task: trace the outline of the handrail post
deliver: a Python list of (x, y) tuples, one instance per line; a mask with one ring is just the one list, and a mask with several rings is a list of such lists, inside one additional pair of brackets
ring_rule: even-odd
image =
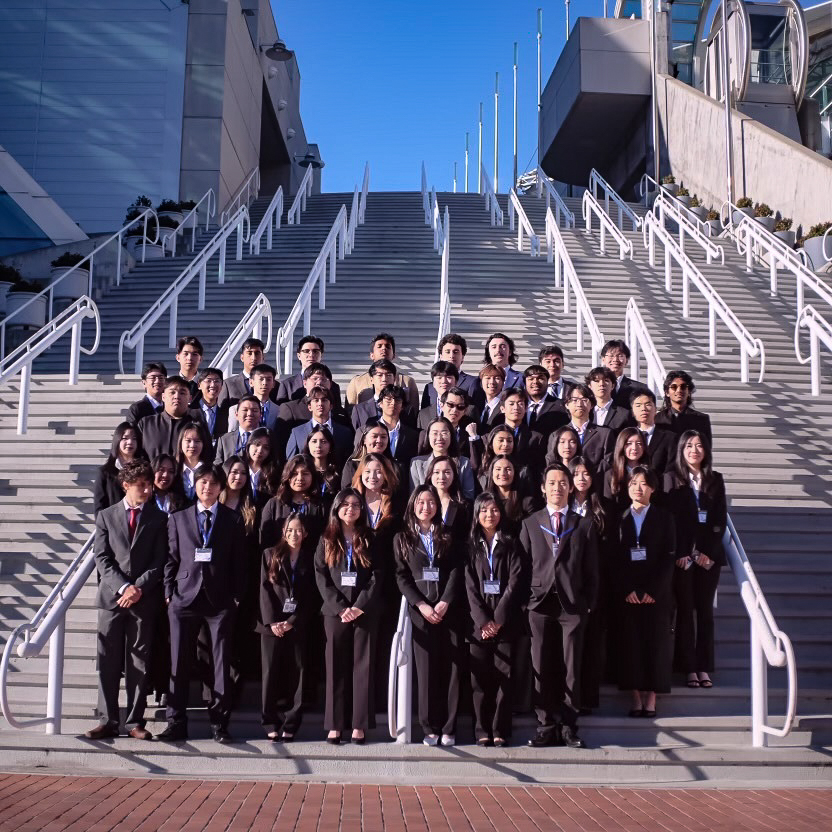
[(141, 375), (143, 367), (144, 336), (144, 334), (142, 334), (136, 344), (134, 356), (134, 374)]
[(17, 433), (22, 436), (27, 433), (29, 403), (29, 395), (31, 383), (31, 372), (32, 366), (30, 362), (21, 367)]
[(116, 285), (119, 286), (121, 281), (122, 245), (122, 241), (121, 230), (116, 237), (117, 256), (116, 271)]
[(237, 226), (236, 256), (236, 260), (239, 261), (243, 259), (243, 226), (244, 222), (243, 215), (241, 215), (240, 220)]
[(47, 735), (57, 735), (61, 734), (63, 676), (64, 664), (65, 616), (60, 618), (49, 640), (48, 681), (46, 712), (47, 721), (45, 730)]
[[(223, 285), (225, 276), (226, 254), (226, 240), (224, 239), (220, 244), (218, 256), (218, 284)], [(207, 270), (207, 260), (204, 261), (201, 269), (200, 280), (203, 281), (203, 276)]]
[(767, 721), (767, 680), (766, 661), (759, 633), (752, 620), (750, 625), (751, 661), (752, 735), (752, 746), (757, 747), (766, 747), (768, 742), (764, 727)]
[(80, 347), (81, 321), (79, 320), (71, 329), (71, 345), (70, 349), (69, 384), (74, 386), (78, 381), (80, 358)]
[(819, 337), (816, 327), (810, 327), (810, 360), (811, 390), (813, 396), (820, 396), (820, 370)]
[[(207, 267), (200, 270), (198, 289), (198, 305), (197, 307), (198, 311), (203, 311), (205, 307), (207, 274)], [(177, 306), (178, 300), (178, 294), (173, 303), (173, 307)]]
[[(176, 344), (177, 318), (178, 316), (178, 295), (173, 300), (170, 308), (169, 323), (169, 348), (173, 349)], [(202, 294), (203, 300), (204, 302), (204, 294)]]

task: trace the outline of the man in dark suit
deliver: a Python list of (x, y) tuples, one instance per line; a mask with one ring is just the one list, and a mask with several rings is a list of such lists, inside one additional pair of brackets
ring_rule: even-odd
[(430, 386), (433, 390), (433, 395), (428, 394), (429, 403), (424, 405), (425, 395), (423, 395), (423, 405), (419, 415), (432, 406), (434, 413), (432, 418), (441, 415), (439, 400), (442, 394), (452, 387), (458, 386), (459, 370), (452, 362), (441, 360), (434, 363), (431, 368), (431, 381)]
[(242, 454), (247, 444), (252, 432), (260, 426), (261, 418), (261, 405), (258, 399), (252, 395), (246, 395), (236, 404), (236, 416), (237, 424), (236, 428), (221, 436), (216, 444), (214, 465), (222, 465), (229, 457)]
[[(275, 385), (276, 372), (275, 368), (263, 362), (252, 369), (250, 377), (250, 385), (252, 389), (252, 394), (261, 404), (260, 427), (265, 427), (273, 431), (277, 430), (279, 415), (279, 406), (270, 398)], [(234, 430), (238, 427), (236, 404), (229, 409), (229, 430)]]
[[(388, 430), (390, 441), (390, 450), (394, 460), (398, 462), (402, 471), (408, 472), (412, 458), (418, 454), (419, 432), (404, 422), (401, 417), (406, 398), (406, 393), (402, 388), (392, 384), (385, 387), (381, 392), (378, 406), (380, 411), (379, 415), (368, 420), (366, 425), (383, 424)], [(360, 441), (360, 433), (356, 432), (356, 443)]]
[(167, 377), (162, 398), (164, 408), (162, 412), (142, 418), (137, 427), (142, 439), (142, 447), (150, 460), (154, 460), (159, 454), (166, 453), (178, 459), (179, 436), (184, 426), (191, 421), (186, 416), (191, 398), (190, 388), (186, 382), (178, 376)]
[(233, 375), (225, 379), (219, 398), (219, 403), (227, 408), (237, 403), (243, 396), (251, 395), (252, 391), (250, 377), (255, 366), (263, 363), (265, 346), (261, 340), (252, 337), (247, 339), (243, 344), (241, 348), (240, 358), (243, 368), (241, 373)]
[(162, 397), (167, 376), (167, 372), (164, 364), (160, 362), (152, 362), (145, 365), (141, 375), (142, 384), (146, 395), (132, 404), (128, 410), (127, 421), (136, 426), (140, 420), (146, 416), (161, 412), (164, 408)]
[(631, 394), (637, 389), (649, 389), (643, 384), (623, 374), (629, 362), (631, 352), (626, 342), (620, 339), (612, 339), (604, 344), (601, 351), (601, 363), (612, 371), (616, 378), (616, 386), (612, 395), (615, 404), (620, 407), (628, 408)]
[(153, 501), (153, 472), (149, 463), (142, 460), (126, 463), (119, 473), (118, 480), (125, 494), (125, 499), (101, 511), (96, 518), (94, 550), (99, 579), (96, 603), (98, 610), (98, 646), (99, 702), (104, 703), (105, 714), (100, 724), (84, 734), (88, 739), (101, 739), (119, 736), (120, 721), (118, 694), (121, 674), (125, 675), (126, 707), (125, 727), (130, 738), (150, 740), (152, 736), (145, 726), (144, 716), (147, 672), (155, 620), (162, 603), (162, 577), (167, 555), (167, 516)]
[[(615, 438), (612, 432), (608, 428), (595, 425), (589, 419), (595, 404), (595, 396), (587, 385), (579, 383), (569, 390), (566, 406), (571, 418), (570, 424), (578, 434), (581, 445), (581, 453), (591, 464), (596, 471), (600, 471), (602, 464), (608, 461), (614, 448)], [(557, 461), (556, 446), (556, 437), (554, 433), (549, 439), (546, 456), (547, 463)]]
[(196, 336), (183, 336), (178, 339), (177, 344), (175, 358), (180, 368), (179, 375), (188, 386), (191, 397), (191, 402), (195, 401), (199, 394), (197, 378), (204, 351), (204, 347)]
[(200, 371), (198, 378), (199, 396), (192, 404), (188, 411), (188, 416), (195, 421), (201, 421), (211, 437), (212, 443), (215, 449), (219, 438), (229, 430), (228, 423), (228, 410), (226, 406), (219, 404), (219, 396), (223, 382), (223, 375), (219, 369), (208, 367)]
[(675, 464), (678, 435), (668, 427), (656, 423), (657, 408), (655, 395), (649, 390), (644, 391), (637, 391), (632, 394), (631, 407), (636, 426), (641, 432), (647, 445), (651, 468), (656, 472), (659, 477), (673, 468)]
[(300, 371), (284, 378), (278, 383), (275, 399), (278, 404), (304, 398), (307, 392), (305, 382), (311, 372), (316, 370), (325, 372), (330, 380), (333, 398), (333, 410), (340, 413), (343, 409), (340, 388), (332, 379), (331, 370), (323, 363), (324, 345), (323, 340), (314, 336), (309, 335), (303, 337), (299, 342), (297, 354), (300, 364)]
[(535, 490), (543, 464), (543, 453), (546, 446), (542, 435), (534, 429), (530, 428), (526, 420), (526, 414), (528, 403), (528, 395), (523, 387), (514, 387), (503, 391), (500, 405), (505, 425), (511, 429), (514, 435), (514, 449), (513, 456), (523, 477), (531, 479)]
[(618, 406), (611, 397), (616, 385), (616, 378), (613, 372), (605, 366), (593, 368), (586, 376), (585, 381), (594, 394), (596, 402), (592, 412), (591, 419), (596, 425), (608, 428), (617, 437), (618, 433), (625, 427), (632, 426), (632, 415), (629, 407)]
[(541, 365), (531, 365), (523, 372), (524, 384), (528, 397), (528, 405), (526, 415), (527, 422), (532, 429), (540, 433), (545, 439), (558, 428), (568, 423), (569, 416), (562, 400), (549, 395), (548, 390), (549, 372)]
[(551, 397), (565, 402), (568, 390), (576, 382), (572, 379), (563, 377), (562, 372), (565, 365), (564, 353), (561, 347), (553, 344), (540, 349), (538, 357), (538, 364), (544, 367), (549, 375), (547, 391)]
[(231, 691), (229, 669), (233, 622), (237, 608), (246, 590), (248, 560), (243, 522), (240, 515), (217, 501), (226, 479), (221, 468), (205, 466), (195, 476), (196, 505), (170, 515), (168, 522), (169, 557), (164, 569), (164, 590), (170, 620), (171, 680), (167, 711), (168, 726), (157, 738), (164, 741), (179, 741), (187, 739), (187, 712), (190, 668), (194, 660), (198, 636), (204, 624), (208, 631), (213, 662), (213, 678), (208, 712), (214, 740), (220, 743), (231, 742), (228, 726), (231, 708)]
[[(479, 378), (468, 374), (462, 370), (462, 365), (468, 350), (467, 343), (463, 337), (455, 333), (449, 333), (440, 340), (438, 347), (438, 359), (454, 364), (458, 371), (458, 377), (454, 386), (463, 389), (472, 402), (480, 390), (481, 393)], [(423, 409), (431, 405), (436, 405), (437, 393), (433, 384), (426, 384), (423, 390), (421, 405)]]
[(474, 398), (473, 405), (477, 414), (478, 432), (481, 436), (486, 436), (496, 425), (504, 423), (503, 414), (500, 408), (505, 379), (505, 370), (493, 364), (486, 364), (480, 372), (480, 389)]
[(340, 459), (348, 459), (353, 449), (353, 443), (354, 435), (351, 429), (331, 418), (332, 403), (329, 391), (321, 387), (315, 387), (308, 393), (307, 400), (312, 417), (308, 422), (299, 425), (292, 430), (286, 446), (286, 460), (290, 459), (294, 455), (302, 452), (307, 438), (315, 426), (322, 425), (328, 428), (333, 435), (337, 452)]
[(528, 742), (533, 747), (564, 744), (573, 748), (584, 747), (577, 733), (577, 719), (580, 706), (580, 676), (583, 632), (587, 616), (596, 603), (599, 584), (598, 552), (593, 522), (568, 509), (572, 484), (571, 476), (565, 466), (555, 463), (545, 469), (542, 488), (547, 507), (534, 513), (523, 521), (520, 538), (531, 570), (531, 589), (528, 605), (532, 660), (535, 682), (535, 709), (538, 721), (537, 735)]
[[(380, 360), (373, 363), (370, 367), (367, 374), (370, 380), (371, 386), (360, 391), (350, 414), (353, 427), (356, 431), (360, 430), (369, 419), (380, 417), (380, 399), (381, 391), (388, 386), (398, 386), (396, 379), (400, 377), (395, 365), (390, 360)], [(415, 423), (416, 416), (408, 405), (402, 411), (401, 416), (404, 421), (411, 425)], [(402, 388), (406, 396), (408, 392)]]
[(663, 383), (664, 395), (664, 405), (656, 417), (657, 424), (667, 426), (678, 436), (688, 430), (696, 430), (706, 437), (712, 447), (712, 431), (710, 417), (705, 413), (694, 408), (692, 396), (696, 389), (692, 377), (685, 371), (675, 370), (668, 373)]
[[(440, 410), (440, 415), (447, 419), (454, 431), (460, 456), (471, 457), (470, 442), (472, 434), (476, 436), (476, 425), (473, 418), (469, 414), (469, 399), (464, 390), (459, 387), (454, 386), (442, 393), (439, 398)], [(423, 453), (428, 449), (427, 438), (427, 428), (436, 417), (434, 406), (430, 405), (421, 410), (417, 419), (417, 428), (419, 432), (419, 446)], [(471, 431), (467, 431), (468, 425), (474, 425)]]

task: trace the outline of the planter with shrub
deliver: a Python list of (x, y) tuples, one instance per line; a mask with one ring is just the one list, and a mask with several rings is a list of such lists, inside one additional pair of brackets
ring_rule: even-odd
[(791, 218), (782, 218), (775, 223), (774, 235), (784, 241), (790, 248), (794, 248), (795, 242), (795, 232), (791, 230), (793, 222)]
[(735, 225), (739, 223), (744, 216), (754, 217), (753, 201), (750, 197), (744, 196), (737, 200), (736, 206), (737, 210), (734, 211), (732, 215), (732, 221)]
[[(168, 214), (159, 213), (159, 235), (158, 242), (165, 248), (168, 240), (175, 234), (179, 223), (174, 217)], [(149, 236), (151, 236), (149, 230)]]
[[(85, 259), (84, 255), (74, 252), (66, 252), (51, 262), (50, 284), (57, 284), (53, 292), (53, 298), (70, 299), (75, 300), (89, 292), (89, 278), (90, 274), (88, 264), (82, 267), (74, 268)], [(71, 274), (64, 279), (59, 279), (72, 269)]]
[(709, 231), (709, 235), (712, 237), (717, 237), (721, 232), (721, 222), (719, 213), (713, 209), (707, 211), (704, 219)]
[(675, 196), (679, 189), (679, 187), (676, 183), (675, 177), (671, 174), (666, 176), (662, 178), (662, 187), (668, 191), (671, 195)]
[(166, 199), (161, 201), (156, 210), (158, 218), (167, 217), (175, 220), (174, 228), (182, 222), (184, 214), (178, 201)]
[(677, 192), (676, 197), (680, 203), (687, 207), (690, 205), (691, 199), (689, 190), (682, 184), (679, 188)]
[(754, 216), (757, 221), (770, 232), (773, 232), (776, 224), (776, 219), (772, 210), (766, 203), (757, 203), (754, 207)]
[(6, 299), (7, 303), (7, 316), (11, 316), (23, 307), (27, 307), (10, 321), (9, 327), (27, 327), (37, 329), (41, 328), (46, 323), (47, 299), (46, 294), (37, 297), (42, 290), (42, 286), (37, 283), (21, 279), (10, 288)]
[(702, 204), (698, 197), (694, 194), (690, 202), (690, 211), (699, 219), (704, 221), (708, 211)]
[[(825, 256), (823, 249), (823, 238), (828, 229), (832, 226), (832, 222), (827, 221), (812, 226), (800, 242), (811, 264), (813, 270), (818, 271), (831, 260)], [(827, 253), (832, 253), (828, 251), (832, 247), (832, 243), (827, 243)]]

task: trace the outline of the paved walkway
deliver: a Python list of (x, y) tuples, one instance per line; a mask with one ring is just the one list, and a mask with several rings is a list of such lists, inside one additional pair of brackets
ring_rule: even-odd
[(354, 832), (462, 832), (466, 830), (512, 832), (635, 832), (642, 829), (652, 832), (767, 832), (821, 832), (832, 829), (832, 790), (657, 790), (523, 787), (407, 787), (147, 779), (0, 774), (0, 830), (19, 832), (221, 832), (234, 829), (249, 832), (333, 832), (342, 828)]

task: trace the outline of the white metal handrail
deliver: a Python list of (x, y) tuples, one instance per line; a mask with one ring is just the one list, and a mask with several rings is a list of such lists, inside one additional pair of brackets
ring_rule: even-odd
[(179, 296), (195, 276), (199, 275), (198, 310), (204, 311), (208, 261), (219, 251), (218, 266), (218, 284), (225, 283), (226, 247), (228, 238), (236, 231), (236, 260), (241, 260), (243, 255), (243, 244), (250, 238), (250, 227), (247, 207), (243, 204), (217, 232), (211, 240), (196, 256), (131, 329), (122, 332), (119, 347), (119, 362), (121, 374), (125, 373), (123, 352), (125, 347), (135, 350), (134, 372), (140, 375), (144, 359), (144, 336), (166, 311), (170, 312), (169, 329), (169, 347), (174, 348), (176, 341)]
[(311, 332), (311, 297), (316, 284), (319, 288), (319, 297), (318, 308), (324, 310), (326, 303), (326, 269), (328, 260), (330, 265), (330, 284), (336, 283), (336, 259), (343, 260), (346, 255), (346, 241), (348, 229), (347, 211), (346, 206), (342, 205), (311, 270), (283, 326), (281, 326), (276, 337), (277, 364), (279, 368), (281, 348), (284, 352), (284, 373), (288, 375), (292, 372), (292, 364), (295, 342), (294, 333), (302, 312), (304, 317), (304, 333)]
[(194, 252), (196, 245), (196, 234), (199, 221), (198, 212), (202, 204), (207, 201), (205, 223), (205, 232), (209, 229), (210, 218), (216, 214), (216, 197), (213, 189), (209, 188), (196, 205), (185, 214), (182, 220), (170, 235), (162, 238), (163, 254), (170, 240), (170, 249), (172, 257), (176, 255), (177, 239), (180, 232), (184, 235), (191, 230), (191, 242), (190, 251)]
[(300, 224), (302, 212), (306, 209), (307, 196), (311, 196), (313, 181), (313, 169), (311, 165), (307, 167), (303, 178), (287, 215), (287, 223), (290, 225)]
[(483, 185), (483, 192), (485, 200), (485, 208), (490, 214), (490, 220), (492, 226), (504, 224), (504, 214), (499, 204), (490, 178), (485, 168), (481, 165), (481, 178)]
[(562, 197), (549, 178), (541, 168), (537, 168), (536, 173), (536, 180), (537, 194), (538, 198), (542, 197), (544, 190), (546, 194), (546, 205), (547, 209), (551, 207), (553, 201), (555, 208), (554, 215), (559, 226), (563, 217), (566, 228), (575, 228), (576, 222), (574, 214), (566, 205)]
[(450, 223), (448, 206), (445, 210), (442, 234), (440, 290), (440, 316), (437, 340), (436, 358), (439, 359), (439, 342), (443, 337), (451, 332), (451, 304), (449, 292), (449, 227)]
[(598, 199), (598, 188), (600, 187), (603, 192), (604, 208), (608, 216), (612, 216), (610, 212), (610, 204), (611, 200), (617, 207), (617, 226), (624, 231), (624, 217), (628, 218), (632, 224), (632, 231), (640, 230), (642, 223), (641, 218), (636, 215), (632, 209), (597, 171), (594, 167), (590, 172), (589, 183), (589, 189), (596, 200)]
[[(91, 534), (76, 557), (30, 621), (17, 627), (7, 640), (0, 663), (0, 706), (4, 717), (10, 726), (16, 729), (24, 729), (46, 724), (46, 735), (61, 734), (64, 649), (66, 621), (66, 612), (95, 568), (93, 543), (95, 534)], [(46, 717), (22, 722), (13, 716), (9, 702), (7, 685), (10, 662), (16, 653), (20, 658), (31, 658), (39, 655), (48, 642), (49, 648), (48, 679)]]
[[(129, 231), (143, 221), (143, 241), (154, 244), (158, 238), (158, 217), (153, 209), (147, 208), (137, 217), (100, 243), (76, 265), (70, 268), (62, 275), (56, 279), (13, 312), (0, 321), (0, 360), (4, 359), (7, 330), (8, 325), (14, 325), (14, 318), (44, 297), (47, 303), (46, 322), (52, 320), (55, 291), (71, 274), (80, 270), (88, 270), (87, 287), (85, 295), (91, 297), (93, 293), (94, 263), (96, 254), (112, 242), (116, 240), (116, 285), (120, 285), (123, 253), (122, 248), (122, 239)], [(147, 237), (147, 222), (152, 217), (155, 221), (156, 237), (152, 240)], [(143, 248), (141, 258), (143, 263), (145, 253)]]
[[(807, 305), (800, 311), (795, 325), (794, 342), (796, 356), (800, 364), (811, 362), (811, 390), (813, 396), (819, 396), (821, 384), (820, 341), (832, 352), (832, 325), (812, 305)], [(808, 329), (810, 340), (810, 353), (804, 358), (800, 350), (799, 341), (800, 332), (802, 328)]]
[(570, 286), (575, 297), (576, 329), (576, 350), (583, 352), (584, 323), (589, 334), (591, 343), (591, 366), (597, 366), (604, 339), (595, 319), (594, 315), (584, 293), (556, 220), (550, 208), (546, 209), (546, 229), (548, 256), (548, 262), (554, 262), (555, 272), (555, 287), (559, 289), (563, 280), (563, 310), (566, 315), (570, 313)]
[(273, 244), (273, 232), (280, 231), (284, 199), (282, 186), (279, 186), (268, 206), (255, 231), (251, 233), (249, 241), (249, 254), (260, 255), (261, 238), (266, 234), (266, 250), (271, 252)]
[(390, 736), (400, 744), (412, 742), (412, 691), (413, 669), (412, 640), (412, 625), (407, 606), (407, 599), (401, 598), (398, 622), (391, 649), (388, 674), (388, 728)]
[(651, 191), (649, 184), (655, 185), (657, 197), (660, 195), (681, 214), (688, 219), (689, 223), (699, 228), (703, 235), (709, 238), (714, 236), (708, 223), (695, 214), (690, 207), (682, 203), (680, 199), (669, 191), (666, 186), (660, 184), (646, 172), (641, 178), (639, 186), (639, 196), (644, 200), (645, 206), (648, 206), (648, 197)]
[(347, 235), (346, 254), (351, 254), (355, 246), (355, 236), (358, 225), (364, 225), (366, 208), (366, 202), (369, 186), (369, 164), (368, 161), (365, 165), (362, 185), (360, 189), (357, 184), (354, 190), (352, 204), (350, 209)]
[[(20, 373), (20, 381), (17, 432), (20, 436), (27, 432), (32, 367), (34, 360), (68, 332), (72, 332), (69, 360), (68, 383), (74, 386), (78, 381), (81, 352), (90, 355), (96, 352), (100, 344), (101, 322), (98, 308), (92, 299), (84, 295), (49, 321), (25, 342), (14, 350), (0, 362), (0, 385)], [(82, 346), (81, 342), (82, 324), (86, 318), (94, 318), (96, 325), (96, 332), (93, 346), (89, 349)]]
[[(224, 377), (231, 375), (234, 361), (240, 353), (244, 342), (251, 337), (256, 338), (264, 342), (264, 355), (270, 349), (272, 336), (272, 312), (270, 302), (264, 294), (260, 293), (243, 316), (209, 365), (221, 371)], [(267, 337), (263, 339), (263, 326), (264, 318), (267, 324)]]
[(606, 247), (606, 234), (610, 233), (619, 250), (619, 259), (623, 260), (628, 256), (631, 260), (633, 256), (633, 246), (631, 240), (625, 237), (623, 232), (616, 224), (594, 196), (588, 190), (583, 193), (582, 206), (582, 212), (586, 227), (586, 233), (591, 235), (592, 227), (592, 218), (593, 214), (598, 217), (600, 228), (600, 250), (604, 255)]
[(675, 239), (651, 212), (645, 216), (642, 233), (649, 257), (650, 266), (655, 268), (655, 241), (657, 237), (664, 247), (665, 290), (672, 292), (672, 264), (674, 260), (682, 271), (682, 310), (684, 319), (690, 317), (690, 283), (695, 286), (708, 304), (709, 330), (709, 356), (717, 356), (716, 319), (720, 318), (737, 340), (741, 354), (741, 382), (748, 382), (749, 357), (760, 356), (760, 371), (758, 382), (762, 382), (765, 371), (765, 350), (763, 342), (758, 338), (753, 337), (720, 295), (681, 249)]
[(823, 236), (822, 241), (822, 254), (826, 260), (832, 260), (832, 249), (831, 247), (828, 254), (827, 252), (827, 243), (830, 239), (830, 235), (832, 235), (832, 226), (826, 230)]
[(652, 207), (652, 212), (667, 229), (667, 218), (677, 224), (679, 246), (684, 253), (685, 242), (688, 237), (705, 252), (707, 264), (711, 264), (714, 259), (718, 260), (720, 265), (724, 265), (724, 247), (713, 243), (706, 230), (706, 225), (666, 191), (660, 190)]
[(515, 231), (515, 217), (517, 220), (517, 251), (523, 252), (523, 243), (524, 233), (529, 237), (529, 247), (531, 256), (538, 256), (540, 253), (540, 238), (535, 232), (522, 205), (514, 188), (509, 189), (509, 197), (508, 209), (510, 230)]
[[(727, 558), (739, 587), (741, 597), (750, 620), (751, 659), (752, 727), (752, 744), (756, 747), (767, 746), (767, 736), (784, 737), (790, 733), (796, 716), (797, 700), (797, 670), (793, 648), (789, 637), (778, 628), (731, 519), (729, 515), (723, 543)], [(787, 704), (783, 727), (778, 729), (767, 724), (768, 717), (767, 670), (766, 663), (774, 667), (786, 667), (788, 682)]]
[(631, 349), (631, 367), (633, 378), (637, 380), (641, 379), (641, 358), (643, 354), (646, 365), (646, 383), (659, 400), (663, 394), (663, 385), (666, 373), (664, 365), (634, 298), (630, 297), (625, 314), (625, 341)]
[(259, 193), (260, 183), (260, 175), (259, 166), (255, 166), (250, 172), (235, 194), (229, 201), (226, 207), (220, 215), (220, 227), (224, 226), (230, 217), (238, 212), (239, 208), (244, 206), (247, 208), (251, 201), (256, 198)]
[(423, 211), (426, 225), (431, 225), (431, 214), (430, 193), (424, 160), (421, 165), (421, 190)]
[(365, 221), (366, 209), (366, 205), (369, 191), (370, 177), (370, 169), (369, 162), (365, 162), (365, 166), (360, 196), (359, 209), (358, 224), (363, 225)]

